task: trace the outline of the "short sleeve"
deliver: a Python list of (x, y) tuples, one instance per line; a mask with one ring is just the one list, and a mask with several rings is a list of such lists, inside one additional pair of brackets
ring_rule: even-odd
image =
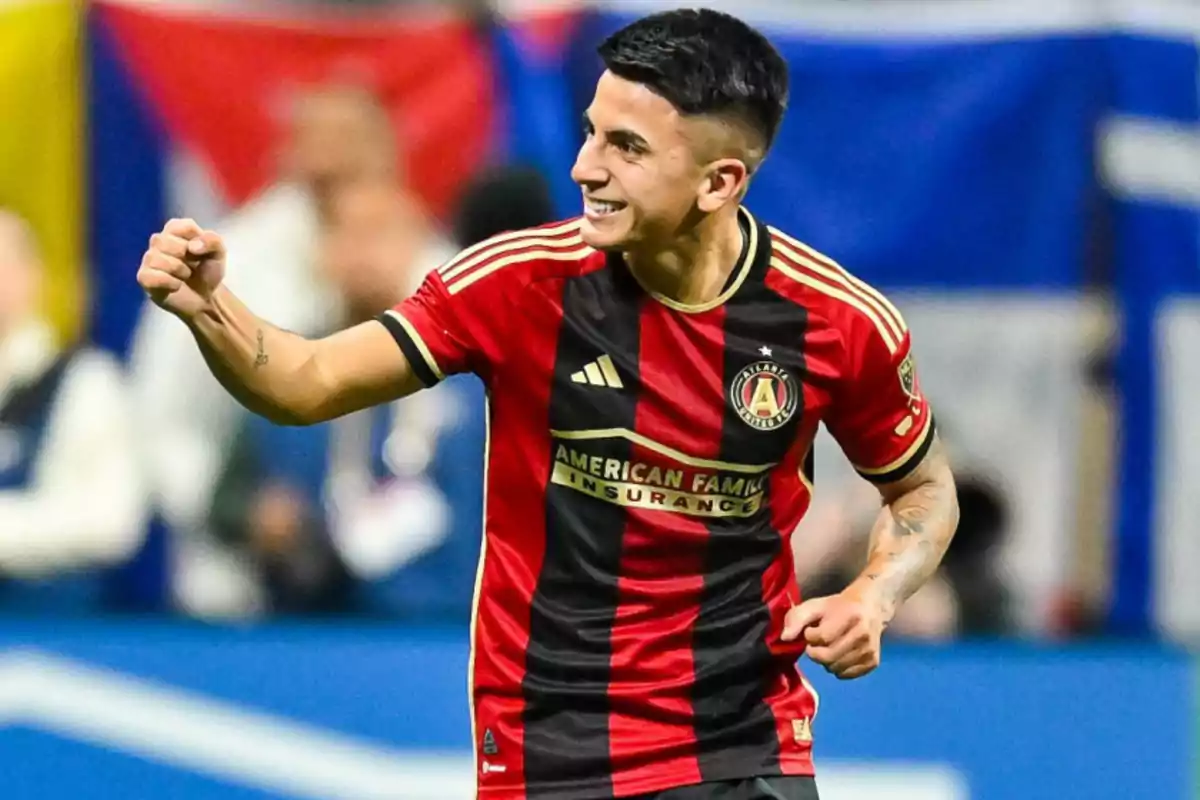
[(473, 372), (485, 378), (489, 366), (495, 359), (500, 336), (498, 329), (503, 306), (503, 298), (491, 295), (500, 288), (491, 283), (455, 293), (449, 290), (438, 271), (429, 274), (416, 293), (377, 318), (393, 336), (421, 381), (429, 388), (453, 374)]
[(912, 346), (911, 334), (905, 329), (900, 337), (885, 337), (874, 325), (866, 324), (850, 332), (847, 337), (847, 369), (826, 420), (827, 427), (859, 474), (873, 483), (888, 483), (904, 478), (923, 460), (933, 442), (935, 425), (931, 408), (920, 388)]

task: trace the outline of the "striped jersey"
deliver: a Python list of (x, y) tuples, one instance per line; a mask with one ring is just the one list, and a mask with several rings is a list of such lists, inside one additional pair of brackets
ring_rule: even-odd
[(474, 371), (488, 387), (489, 438), (484, 541), (477, 576), (469, 668), (479, 796), (494, 800), (620, 798), (713, 780), (812, 773), (812, 727), (819, 701), (795, 665), (804, 645), (780, 641), (784, 615), (800, 599), (788, 540), (811, 502), (813, 438), (823, 422), (863, 477), (880, 483), (901, 478), (922, 459), (933, 438), (933, 419), (917, 383), (905, 321), (885, 297), (800, 241), (762, 224), (742, 209), (744, 250), (727, 286), (713, 302), (688, 306), (643, 289), (620, 256), (584, 245), (577, 220), (500, 235), (466, 250), (429, 276), (418, 293), (381, 317), (423, 382), (432, 385), (451, 373)]

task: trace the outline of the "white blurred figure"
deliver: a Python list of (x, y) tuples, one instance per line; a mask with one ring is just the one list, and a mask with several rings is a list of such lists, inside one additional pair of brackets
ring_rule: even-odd
[[(395, 134), (386, 109), (368, 91), (350, 84), (331, 84), (300, 94), (291, 107), (279, 181), (221, 223), (229, 250), (226, 282), (275, 324), (310, 337), (341, 327), (346, 313), (340, 295), (319, 268), (319, 238), (333, 191), (342, 182), (368, 177), (394, 177), (397, 169)], [(240, 615), (255, 610), (259, 596), (251, 574), (207, 535), (206, 522), (215, 484), (244, 412), (209, 374), (188, 330), (147, 302), (135, 333), (131, 356), (135, 395), (158, 507), (175, 535), (174, 583), (177, 603), (187, 612), (199, 615)]]
[(22, 591), (16, 578), (45, 578), (77, 570), (118, 564), (132, 556), (144, 538), (148, 497), (139, 469), (130, 402), (119, 363), (107, 354), (86, 347), (62, 348), (39, 310), (44, 267), (30, 226), (14, 214), (0, 209), (0, 575), (8, 579), (0, 593), (0, 609)]

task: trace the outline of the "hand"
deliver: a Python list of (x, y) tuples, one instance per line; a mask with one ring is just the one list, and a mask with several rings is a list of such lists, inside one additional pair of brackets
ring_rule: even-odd
[(785, 619), (782, 637), (783, 641), (794, 641), (802, 635), (807, 645), (806, 654), (815, 662), (840, 679), (853, 679), (867, 674), (880, 665), (882, 633), (889, 619), (883, 604), (868, 588), (852, 585), (839, 594), (807, 600), (789, 611)]
[(171, 219), (162, 231), (152, 236), (137, 275), (138, 282), (154, 303), (187, 321), (209, 307), (213, 294), (224, 278), (225, 268), (225, 248), (221, 238), (215, 232), (203, 230), (193, 219)]

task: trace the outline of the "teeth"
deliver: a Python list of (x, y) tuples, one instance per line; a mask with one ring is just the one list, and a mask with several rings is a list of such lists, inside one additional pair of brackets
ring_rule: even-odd
[(596, 214), (607, 214), (616, 212), (621, 208), (621, 204), (611, 202), (592, 200), (588, 200), (586, 203), (588, 210)]

